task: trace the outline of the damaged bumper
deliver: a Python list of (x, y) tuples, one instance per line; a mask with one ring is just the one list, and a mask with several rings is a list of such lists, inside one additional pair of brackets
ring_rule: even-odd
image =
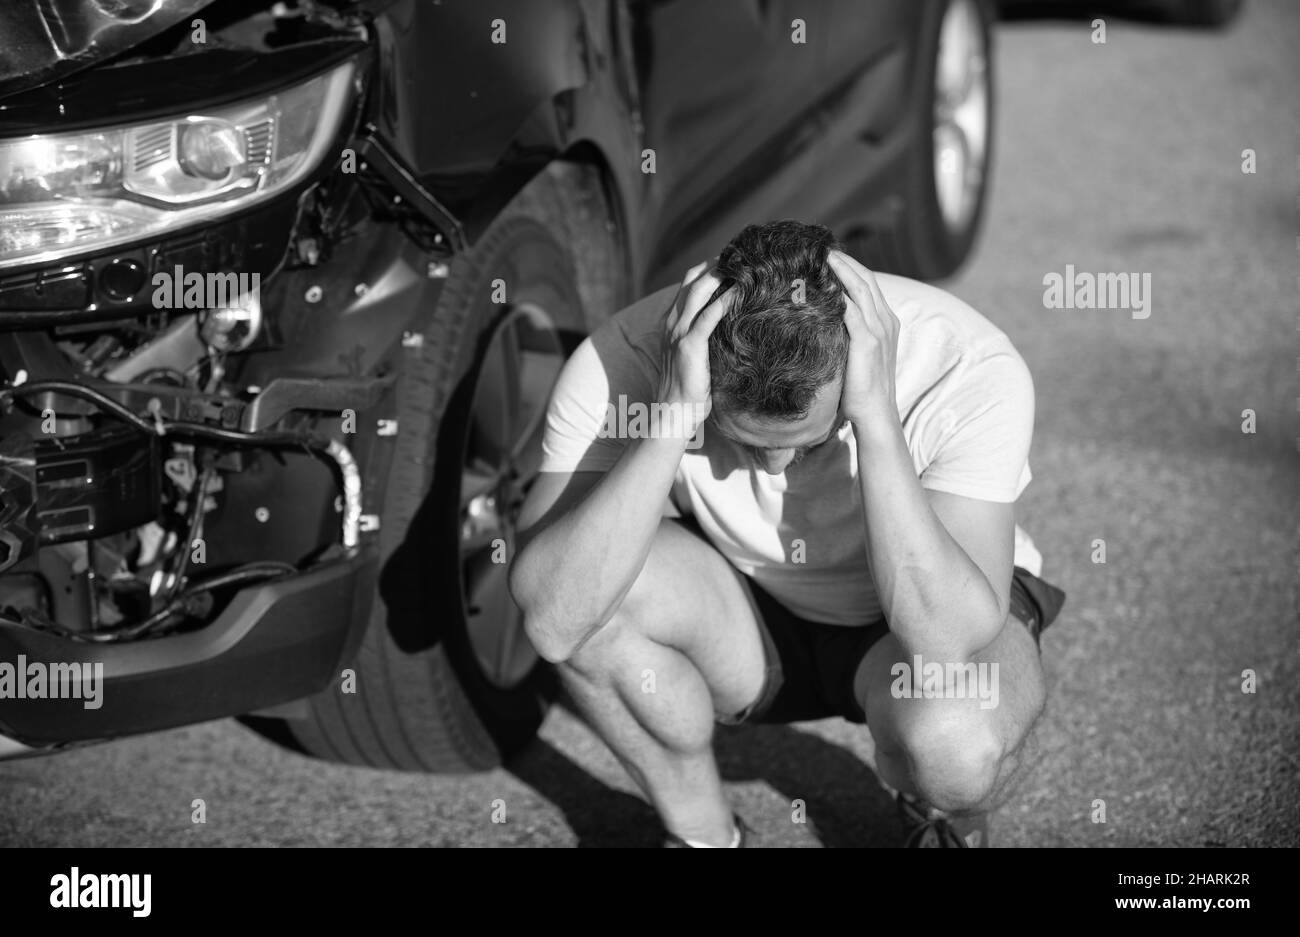
[[(0, 662), (24, 661), (22, 699), (16, 682), (0, 695), (0, 733), (32, 749), (152, 731), (224, 717), (233, 711), (268, 708), (318, 692), (339, 677), (340, 670), (360, 639), (366, 618), (361, 608), (373, 589), (377, 561), (373, 550), (323, 563), (305, 573), (241, 589), (215, 621), (198, 631), (121, 644), (93, 644), (0, 622)], [(66, 682), (29, 680), (29, 675), (67, 672), (69, 664), (90, 665), (84, 673), (102, 674), (102, 682), (72, 695)], [(86, 704), (95, 693), (94, 706)]]

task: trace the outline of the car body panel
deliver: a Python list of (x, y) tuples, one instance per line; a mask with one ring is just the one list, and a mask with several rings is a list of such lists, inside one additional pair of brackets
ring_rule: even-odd
[(0, 96), (45, 84), (114, 57), (177, 24), (209, 4), (212, 0), (114, 0), (105, 3), (86, 0), (8, 0), (0, 6), (0, 34), (5, 40), (0, 46)]

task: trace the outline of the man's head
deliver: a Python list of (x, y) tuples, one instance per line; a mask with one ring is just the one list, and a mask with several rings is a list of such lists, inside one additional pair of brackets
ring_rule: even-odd
[(730, 307), (708, 339), (714, 425), (727, 437), (743, 445), (766, 471), (777, 475), (814, 446), (828, 440), (840, 426), (839, 403), (849, 338), (844, 323), (845, 291), (827, 261), (828, 251), (840, 248), (829, 229), (788, 220), (748, 226), (721, 252), (716, 269), (724, 290), (731, 287)]

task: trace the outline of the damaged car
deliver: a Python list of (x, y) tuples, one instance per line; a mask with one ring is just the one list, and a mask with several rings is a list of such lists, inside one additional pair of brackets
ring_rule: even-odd
[(0, 661), (102, 675), (99, 706), (86, 707), (65, 678), (45, 683), (43, 695), (0, 693), (0, 752), (22, 756), (234, 715), (274, 740), (320, 757), (387, 768), (447, 772), (489, 769), (533, 739), (554, 693), (554, 675), (531, 648), (505, 584), (517, 513), (538, 469), (546, 398), (569, 352), (610, 314), (715, 252), (746, 223), (788, 216), (828, 225), (872, 267), (930, 279), (952, 273), (973, 248), (988, 191), (993, 115), (989, 4), (975, 0), (798, 3), (781, 0), (501, 0), (488, 8), (468, 0), (13, 0), (0, 7)]

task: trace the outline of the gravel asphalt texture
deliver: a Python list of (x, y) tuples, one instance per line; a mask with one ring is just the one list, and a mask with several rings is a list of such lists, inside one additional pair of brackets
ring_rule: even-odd
[[(1108, 18), (1106, 44), (1093, 44), (1088, 16), (1010, 21), (998, 25), (996, 174), (984, 235), (965, 270), (945, 285), (1007, 330), (1035, 374), (1038, 408), (1030, 485), (1019, 516), (1046, 556), (1045, 575), (1070, 593), (1065, 612), (1043, 638), (1050, 702), (1040, 726), (1038, 765), (992, 823), (996, 846), (1267, 846), (1300, 844), (1300, 628), (1297, 597), (1300, 513), (1300, 252), (1299, 3), (1249, 0), (1241, 20), (1221, 34)], [(15, 845), (413, 845), (546, 846), (654, 845), (659, 835), (654, 816), (605, 747), (567, 711), (555, 708), (536, 743), (508, 768), (466, 777), (435, 777), (329, 765), (277, 748), (231, 719), (0, 765), (0, 843)], [(893, 808), (862, 761), (865, 729), (831, 721), (725, 730), (716, 743), (729, 794), (766, 846), (892, 846), (900, 841)], [(1127, 311), (1045, 309), (1043, 276), (1071, 264), (1079, 271), (1150, 272), (1153, 298), (1149, 319), (1134, 319)], [(191, 823), (193, 799), (206, 801), (207, 823)], [(794, 800), (805, 802), (809, 824), (791, 822)], [(1255, 150), (1256, 173), (1242, 173), (1243, 149)], [(506, 823), (490, 822), (496, 800), (506, 804)], [(1246, 669), (1256, 673), (1256, 693), (1241, 690)], [(1246, 409), (1255, 411), (1256, 433), (1241, 430)], [(1105, 801), (1105, 823), (1093, 822), (1097, 800)], [(1105, 564), (1095, 562), (1096, 540), (1105, 540)]]

